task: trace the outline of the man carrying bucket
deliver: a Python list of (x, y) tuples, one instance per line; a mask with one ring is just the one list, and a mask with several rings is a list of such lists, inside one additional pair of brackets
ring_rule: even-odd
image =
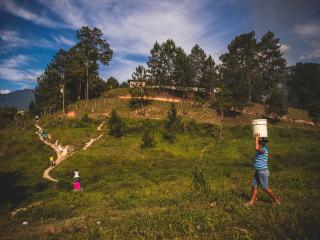
[(260, 134), (256, 132), (255, 137), (255, 147), (256, 153), (254, 165), (255, 171), (254, 178), (252, 184), (252, 189), (250, 201), (246, 203), (246, 206), (250, 206), (249, 207), (253, 206), (256, 200), (258, 187), (259, 186), (271, 197), (276, 204), (280, 204), (280, 200), (278, 198), (269, 187), (268, 182), (268, 181), (270, 174), (268, 168), (268, 149), (266, 145), (268, 139), (264, 138), (260, 138)]

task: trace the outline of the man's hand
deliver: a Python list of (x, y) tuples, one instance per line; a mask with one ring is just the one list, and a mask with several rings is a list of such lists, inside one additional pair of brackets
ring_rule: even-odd
[(256, 139), (255, 143), (255, 147), (256, 151), (259, 151), (262, 155), (264, 153), (264, 149), (262, 147), (259, 143), (260, 135), (261, 134), (257, 133), (255, 135), (255, 141)]
[(260, 136), (260, 133), (256, 133), (255, 135), (255, 139), (258, 140), (259, 140)]

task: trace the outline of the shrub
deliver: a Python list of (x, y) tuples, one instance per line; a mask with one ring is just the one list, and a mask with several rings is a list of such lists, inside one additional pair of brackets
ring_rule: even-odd
[(113, 108), (110, 119), (108, 120), (109, 134), (110, 135), (116, 137), (120, 137), (124, 135), (125, 135), (125, 124), (122, 119), (118, 116), (116, 110), (114, 109)]
[(265, 112), (270, 115), (272, 113), (279, 117), (281, 117), (287, 114), (288, 112), (288, 102), (286, 97), (284, 93), (281, 91), (277, 89), (273, 89), (271, 97), (268, 99)]
[(200, 129), (198, 125), (194, 119), (192, 119), (192, 120), (188, 122), (185, 126), (185, 129), (188, 133), (193, 134), (198, 134), (200, 131)]
[(192, 186), (198, 191), (204, 192), (207, 191), (208, 187), (206, 178), (203, 170), (201, 169), (196, 168), (192, 173)]
[(181, 121), (179, 117), (177, 115), (177, 111), (176, 107), (174, 103), (172, 103), (169, 111), (168, 112), (167, 121), (166, 119), (165, 126), (165, 130), (163, 134), (164, 139), (171, 143), (173, 143), (176, 139), (176, 135), (178, 131), (181, 126)]
[(154, 139), (154, 132), (152, 124), (150, 120), (148, 119), (143, 122), (142, 127), (143, 132), (142, 135), (142, 142), (141, 147), (143, 148), (154, 147), (155, 144)]
[(92, 119), (87, 115), (89, 114), (84, 114), (81, 119), (82, 122), (90, 123), (94, 120)]

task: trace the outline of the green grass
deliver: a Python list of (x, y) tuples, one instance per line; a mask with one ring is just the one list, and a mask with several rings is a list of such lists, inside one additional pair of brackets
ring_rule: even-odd
[(288, 115), (287, 113), (288, 118), (302, 120), (308, 121), (312, 121), (311, 117), (310, 117), (306, 111), (300, 109), (292, 108), (288, 108)]
[(57, 139), (64, 145), (70, 145), (76, 150), (84, 147), (85, 143), (89, 141), (91, 137), (92, 138), (96, 138), (99, 134), (97, 130), (98, 125), (106, 120), (91, 120), (87, 122), (80, 119), (69, 120), (65, 120), (53, 119), (54, 120), (49, 120), (42, 122), (41, 126), (45, 131), (51, 135), (51, 141), (53, 142)]
[[(320, 171), (319, 155), (320, 131), (316, 128), (277, 124), (269, 126), (270, 142), (269, 141), (270, 158), (271, 186), (284, 202), (282, 206), (274, 206), (268, 197), (260, 191), (258, 196), (259, 202), (250, 210), (242, 205), (248, 200), (253, 173), (252, 162), (254, 147), (250, 125), (226, 125), (223, 142), (217, 140), (218, 130), (207, 125), (196, 125), (198, 130), (191, 132), (182, 132), (178, 135), (176, 143), (170, 144), (162, 139), (162, 121), (153, 121), (156, 126), (156, 144), (154, 148), (141, 149), (140, 120), (128, 119), (127, 124), (129, 128), (128, 135), (119, 139), (106, 135), (86, 151), (80, 151), (65, 161), (53, 171), (52, 175), (61, 181), (57, 184), (51, 183), (42, 191), (33, 191), (28, 200), (44, 200), (41, 205), (19, 214), (14, 218), (0, 217), (0, 229), (5, 239), (168, 239), (319, 239), (320, 232), (318, 226), (320, 219), (319, 189)], [(45, 166), (34, 164), (39, 160), (25, 160), (21, 155), (17, 155), (15, 160), (3, 160), (2, 166), (6, 166), (4, 172), (14, 170), (24, 173), (27, 177), (26, 185), (32, 185), (41, 180), (41, 168)], [(60, 127), (48, 122), (47, 128), (65, 137), (67, 141), (86, 136), (87, 127), (74, 129), (67, 123)], [(28, 144), (35, 142), (29, 157), (37, 159), (46, 156), (45, 146), (34, 140), (32, 130), (22, 135), (18, 146), (28, 148)], [(207, 186), (205, 191), (197, 191), (192, 184), (194, 169), (202, 169)], [(79, 193), (72, 193), (72, 171), (76, 168), (80, 170), (83, 191)], [(208, 207), (211, 201), (217, 202), (214, 208)], [(21, 226), (22, 221), (29, 221), (29, 226)], [(74, 136), (64, 136), (69, 129)], [(4, 156), (11, 153), (6, 150)]]

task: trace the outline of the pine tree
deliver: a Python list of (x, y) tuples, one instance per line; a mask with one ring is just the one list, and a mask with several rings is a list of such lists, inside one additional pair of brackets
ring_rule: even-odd
[(191, 50), (191, 52), (189, 56), (193, 66), (194, 76), (192, 83), (192, 86), (196, 87), (199, 89), (200, 87), (204, 87), (205, 77), (205, 69), (207, 56), (203, 49), (198, 46), (200, 45), (196, 44)]
[(148, 148), (153, 147), (155, 146), (154, 133), (153, 127), (151, 121), (148, 119), (144, 121), (142, 125), (142, 142), (141, 147), (144, 148)]
[(217, 81), (217, 77), (215, 63), (212, 57), (209, 55), (206, 60), (205, 62), (204, 77), (201, 86), (205, 88), (206, 92), (209, 93), (210, 101), (211, 104), (214, 97), (214, 93), (215, 83)]
[(99, 63), (107, 66), (112, 57), (112, 51), (108, 43), (103, 38), (102, 32), (96, 28), (83, 27), (78, 31), (77, 31), (78, 43), (67, 51), (61, 50), (56, 54), (46, 68), (44, 73), (37, 78), (38, 85), (35, 90), (35, 104), (41, 111), (49, 113), (61, 109), (62, 105), (62, 97), (60, 89), (64, 86), (65, 103), (68, 104), (80, 99), (97, 97), (105, 90), (105, 85), (103, 81), (99, 76)]
[[(131, 105), (134, 106), (136, 105), (136, 98), (139, 98), (140, 104), (141, 113), (143, 113), (144, 109), (143, 110), (144, 100), (145, 102), (144, 97), (147, 96), (148, 96), (148, 94), (146, 86), (143, 86), (142, 83), (140, 85), (135, 88), (129, 90), (132, 98), (131, 101)], [(144, 67), (145, 66), (140, 65), (136, 67), (135, 72), (133, 72), (132, 77), (133, 80), (140, 82), (146, 82), (147, 78), (147, 73)]]
[(281, 117), (287, 114), (288, 112), (288, 102), (286, 97), (283, 91), (280, 90), (276, 88), (274, 90), (273, 88), (270, 98), (267, 100), (266, 105), (266, 114), (270, 115), (275, 113), (276, 117)]
[(191, 86), (193, 78), (194, 78), (194, 73), (192, 63), (190, 59), (186, 54), (183, 49), (179, 47), (177, 50), (177, 54), (175, 58), (174, 64), (175, 64), (174, 78), (176, 81), (176, 86), (181, 87), (183, 90), (183, 96), (184, 96), (188, 87)]
[(271, 97), (271, 92), (277, 85), (280, 81), (282, 77), (281, 75), (286, 74), (286, 61), (283, 57), (283, 53), (281, 53), (280, 48), (281, 46), (279, 38), (275, 38), (274, 33), (269, 30), (262, 38), (258, 45), (258, 49), (259, 55), (258, 53), (259, 71), (263, 84), (262, 88), (258, 89), (264, 89), (264, 93), (267, 93)]
[(181, 123), (180, 119), (177, 115), (177, 111), (176, 107), (174, 103), (172, 103), (168, 112), (167, 121), (166, 119), (165, 126), (165, 131), (163, 135), (164, 139), (171, 143), (175, 142), (176, 138), (176, 135), (181, 125)]
[(125, 135), (125, 125), (123, 121), (117, 114), (116, 110), (114, 109), (113, 108), (109, 121), (108, 119), (108, 123), (109, 135), (116, 137), (120, 137), (124, 135)]
[(111, 76), (111, 77), (108, 78), (106, 84), (106, 89), (109, 90), (117, 88), (119, 88), (119, 83), (117, 79)]
[(319, 82), (320, 76), (320, 64), (316, 63), (297, 63), (292, 69), (292, 73), (290, 76), (288, 85), (289, 91), (289, 99), (292, 106), (307, 110), (310, 116), (316, 121), (320, 121), (320, 80)]
[(250, 103), (252, 96), (252, 82), (254, 73), (253, 72), (257, 63), (255, 60), (257, 50), (256, 45), (255, 33), (253, 30), (252, 32), (240, 35), (236, 37), (231, 42), (228, 46), (228, 52), (220, 56), (220, 60), (223, 62), (219, 70), (222, 77), (223, 87), (226, 91), (227, 88), (229, 92), (228, 101), (229, 101), (228, 105), (235, 110), (240, 109), (247, 105), (248, 100)]
[(162, 67), (162, 50), (160, 44), (157, 42), (156, 42), (150, 52), (151, 56), (150, 55), (147, 64), (149, 69), (150, 77), (151, 84), (155, 85), (159, 85), (157, 86), (160, 87), (163, 85), (164, 79), (164, 71)]

